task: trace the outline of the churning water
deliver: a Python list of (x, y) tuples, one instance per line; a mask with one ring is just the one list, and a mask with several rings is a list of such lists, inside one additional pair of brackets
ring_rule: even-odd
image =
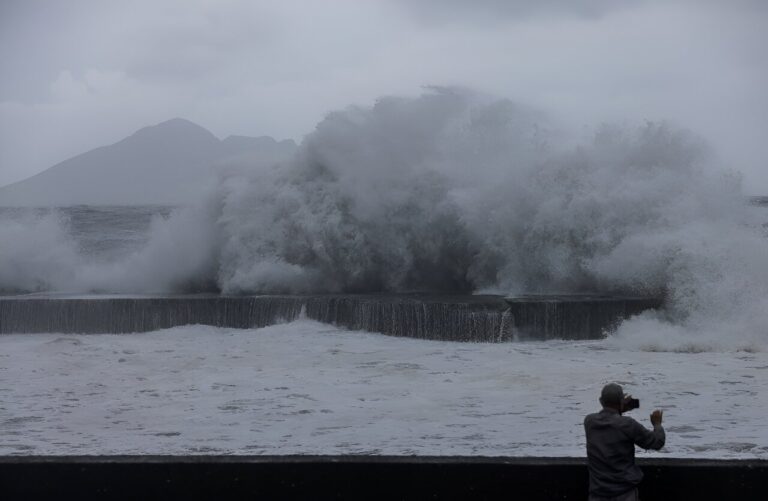
[[(5, 217), (0, 228), (0, 291), (147, 292), (219, 291), (229, 293), (397, 292), (419, 290), (448, 292), (537, 293), (590, 293), (665, 296), (667, 310), (626, 321), (618, 334), (641, 335), (647, 348), (674, 349), (709, 349), (721, 343), (751, 349), (768, 339), (768, 247), (764, 207), (747, 204), (738, 175), (723, 167), (704, 141), (689, 132), (661, 122), (638, 126), (602, 125), (587, 138), (565, 132), (547, 115), (510, 102), (450, 89), (434, 89), (417, 98), (382, 98), (369, 108), (354, 107), (329, 114), (303, 142), (294, 158), (282, 165), (230, 168), (211, 197), (197, 206), (171, 212), (163, 208), (107, 209), (77, 208), (40, 213), (24, 221)], [(91, 224), (79, 225), (89, 211)]]

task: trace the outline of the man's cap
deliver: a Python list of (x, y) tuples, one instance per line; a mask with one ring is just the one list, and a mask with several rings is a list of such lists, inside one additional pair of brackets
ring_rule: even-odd
[(611, 404), (620, 405), (624, 398), (623, 390), (621, 386), (615, 383), (611, 383), (604, 386), (602, 390), (600, 399), (603, 405)]

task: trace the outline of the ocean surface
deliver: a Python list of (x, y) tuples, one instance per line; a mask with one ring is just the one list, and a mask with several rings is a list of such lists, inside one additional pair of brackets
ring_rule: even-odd
[(768, 352), (727, 352), (683, 353), (643, 351), (618, 341), (566, 342), (561, 341), (494, 344), (421, 341), (346, 330), (304, 320), (255, 330), (237, 330), (192, 326), (134, 335), (0, 335), (0, 454), (332, 454), (584, 456), (583, 417), (599, 409), (597, 398), (605, 381), (618, 381), (642, 403), (631, 415), (648, 426), (651, 409), (663, 409), (668, 444), (660, 452), (638, 452), (644, 457), (768, 458), (768, 427), (764, 415), (768, 402)]

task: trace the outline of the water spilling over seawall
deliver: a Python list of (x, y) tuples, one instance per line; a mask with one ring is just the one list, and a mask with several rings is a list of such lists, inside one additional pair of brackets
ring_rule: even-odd
[(185, 296), (32, 296), (0, 297), (0, 333), (120, 333), (143, 332), (184, 325), (197, 324), (235, 328), (255, 328), (297, 319), (303, 315), (307, 318), (356, 330), (363, 330), (397, 336), (448, 341), (500, 342), (521, 339), (598, 339), (617, 326), (620, 321), (645, 310), (661, 306), (660, 299), (644, 298), (589, 296), (524, 296), (513, 298), (497, 296), (376, 295), (244, 296), (189, 295)]

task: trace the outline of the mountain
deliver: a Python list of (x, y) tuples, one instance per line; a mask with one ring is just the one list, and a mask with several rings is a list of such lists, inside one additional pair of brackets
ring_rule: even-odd
[(297, 148), (292, 140), (277, 141), (270, 137), (254, 137), (233, 136), (220, 140), (206, 129), (185, 119), (176, 118), (153, 126), (142, 128), (132, 135), (112, 145), (98, 148), (66, 160), (28, 179), (0, 188), (0, 206), (59, 206), (83, 204), (101, 205), (178, 204), (188, 203), (201, 196), (215, 180), (215, 167), (259, 162), (276, 162), (287, 159)]

